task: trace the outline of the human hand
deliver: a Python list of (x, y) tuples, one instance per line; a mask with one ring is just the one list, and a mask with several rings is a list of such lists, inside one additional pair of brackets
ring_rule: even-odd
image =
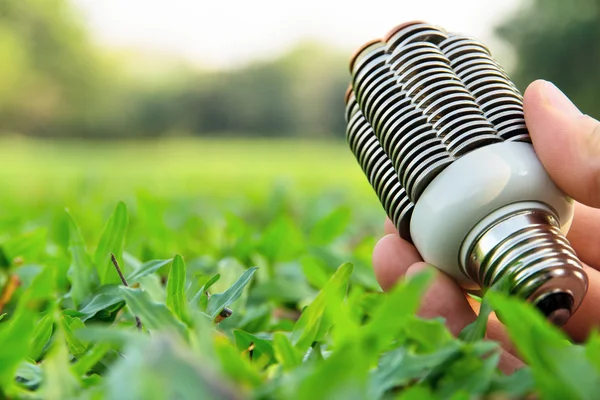
[[(580, 112), (566, 96), (551, 83), (539, 80), (532, 83), (524, 93), (524, 106), (525, 118), (536, 153), (550, 176), (563, 191), (575, 200), (575, 213), (573, 223), (567, 237), (582, 262), (589, 279), (588, 292), (580, 307), (562, 329), (576, 341), (584, 341), (592, 328), (600, 326), (600, 122)], [(443, 317), (450, 331), (456, 335), (476, 318), (478, 303), (465, 296), (464, 292), (451, 278), (436, 269), (436, 278), (424, 296), (419, 315), (426, 318)], [(385, 223), (385, 235), (376, 245), (373, 254), (373, 264), (376, 277), (383, 290), (389, 290), (399, 279), (433, 267), (424, 263), (415, 247), (400, 238), (392, 222), (388, 219)], [(504, 349), (499, 366), (507, 373), (523, 365), (501, 324), (493, 315), (488, 322), (487, 337), (500, 343)]]

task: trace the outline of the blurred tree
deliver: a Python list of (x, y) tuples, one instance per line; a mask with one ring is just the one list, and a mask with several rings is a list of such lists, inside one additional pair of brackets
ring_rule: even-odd
[(311, 43), (305, 43), (300, 45), (279, 59), (254, 63), (248, 66), (230, 71), (217, 72), (203, 78), (198, 84), (196, 94), (187, 99), (198, 111), (198, 119), (195, 126), (197, 132), (225, 132), (241, 135), (281, 136), (343, 137), (343, 112), (344, 108), (343, 95), (348, 81), (346, 59), (330, 49)]
[(497, 28), (497, 34), (515, 48), (517, 57), (517, 66), (511, 75), (521, 89), (534, 80), (539, 78), (552, 81), (566, 93), (584, 112), (596, 117), (600, 117), (600, 78), (598, 74), (600, 66), (600, 0), (535, 0), (527, 2), (509, 19)]
[(96, 101), (102, 85), (101, 60), (88, 38), (86, 33), (69, 3), (65, 0), (1, 0), (0, 5), (0, 55), (2, 62), (0, 69), (0, 121), (4, 129), (39, 134), (55, 134), (57, 128), (75, 124), (80, 127), (89, 117), (89, 112)]
[(180, 61), (157, 56), (100, 50), (89, 37), (85, 25), (68, 0), (0, 0), (0, 132), (10, 131), (35, 136), (97, 138), (140, 137), (185, 134), (199, 135), (344, 137), (343, 96), (347, 83), (347, 57), (314, 43), (304, 43), (278, 59), (261, 61), (230, 70), (201, 71)]

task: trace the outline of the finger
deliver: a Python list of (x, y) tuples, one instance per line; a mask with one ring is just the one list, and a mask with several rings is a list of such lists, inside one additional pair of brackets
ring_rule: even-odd
[(567, 239), (569, 240), (579, 259), (593, 268), (600, 269), (600, 210), (591, 207), (575, 202), (575, 215), (570, 230), (567, 235)]
[(570, 196), (580, 202), (593, 207), (600, 207), (600, 123), (589, 116), (583, 115), (571, 101), (555, 86), (548, 82), (539, 80), (532, 83), (527, 89), (524, 96), (524, 109), (526, 122), (537, 154), (548, 173), (557, 185)]
[[(586, 340), (593, 329), (600, 327), (600, 300), (600, 271), (594, 269), (584, 264), (585, 273), (586, 271), (589, 281), (589, 289), (580, 307), (573, 315), (563, 329), (571, 338), (577, 342), (582, 342)], [(487, 337), (493, 340), (498, 341), (507, 352), (518, 357), (518, 352), (512, 343), (504, 327), (494, 314), (492, 314), (487, 325)], [(478, 312), (479, 308), (479, 303), (474, 300), (468, 300), (474, 312)]]
[(563, 328), (574, 340), (579, 342), (584, 341), (592, 330), (592, 329), (600, 327), (600, 272), (584, 264), (585, 273), (587, 273), (589, 281), (589, 289), (578, 310), (572, 316), (568, 322)]
[(377, 244), (374, 249), (372, 258), (374, 271), (377, 280), (383, 290), (389, 290), (396, 282), (400, 278), (405, 274), (409, 266), (422, 260), (415, 247), (399, 237), (398, 234), (392, 234), (385, 235)]
[(508, 375), (512, 374), (517, 370), (521, 368), (525, 365), (520, 359), (511, 354), (505, 350), (503, 350), (500, 356), (498, 367), (501, 371)]
[[(489, 316), (486, 328), (486, 338), (499, 342), (506, 352), (518, 358), (519, 354), (511, 340), (509, 335), (504, 326), (493, 311)], [(476, 314), (479, 314), (481, 303), (469, 296), (467, 298), (469, 304)]]
[(398, 235), (398, 233), (397, 229), (394, 224), (389, 217), (386, 217), (384, 224), (384, 233), (387, 234), (394, 234)]
[(407, 269), (406, 276), (409, 277), (425, 270), (432, 270), (436, 271), (434, 280), (429, 286), (425, 294), (422, 299), (418, 315), (424, 318), (430, 318), (441, 317), (445, 319), (446, 325), (452, 334), (456, 336), (468, 325), (476, 320), (476, 315), (470, 306), (463, 292), (457, 284), (447, 275), (439, 271), (430, 265), (423, 262), (419, 262), (412, 265)]
[[(421, 311), (423, 317), (435, 317), (440, 316), (446, 319), (449, 328), (453, 334), (457, 334), (476, 318), (476, 314), (471, 307), (462, 290), (448, 275), (438, 272), (432, 286), (428, 291), (422, 303), (423, 307)], [(411, 269), (413, 274), (428, 265), (424, 263), (415, 248), (395, 234), (388, 234), (377, 243), (373, 252), (373, 265), (376, 278), (383, 290), (388, 290)], [(517, 354), (501, 323), (491, 316), (487, 331), (487, 337), (498, 342), (511, 353)]]
[[(428, 269), (436, 271), (435, 277), (422, 299), (418, 315), (424, 318), (431, 318), (442, 317), (449, 331), (456, 337), (468, 325), (475, 321), (477, 316), (469, 303), (462, 290), (448, 275), (423, 262), (418, 262), (407, 269), (406, 276), (409, 277)], [(499, 367), (506, 373), (510, 373), (523, 365), (522, 361), (506, 350), (514, 348), (499, 321), (490, 319), (487, 329), (488, 333), (486, 337), (497, 342), (503, 347)]]

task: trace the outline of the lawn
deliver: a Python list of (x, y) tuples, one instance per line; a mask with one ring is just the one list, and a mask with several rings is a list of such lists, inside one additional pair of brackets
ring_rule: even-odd
[(482, 310), (495, 310), (507, 325), (529, 366), (508, 378), (497, 370), (499, 347), (484, 339), (485, 315), (456, 339), (450, 336), (440, 320), (421, 320), (414, 315), (431, 275), (420, 275), (384, 295), (380, 292), (370, 266), (371, 251), (382, 230), (383, 212), (345, 143), (292, 141), (167, 140), (159, 142), (96, 143), (37, 141), (13, 138), (0, 141), (0, 357), (0, 398), (112, 399), (298, 399), (479, 398), (490, 395), (519, 398), (535, 393), (551, 399), (590, 398), (600, 389), (600, 336), (594, 335), (586, 344), (572, 345), (530, 307), (496, 290), (485, 297)]

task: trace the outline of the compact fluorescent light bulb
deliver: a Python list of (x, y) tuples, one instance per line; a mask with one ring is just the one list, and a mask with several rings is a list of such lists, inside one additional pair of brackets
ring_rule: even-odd
[(350, 62), (351, 84), (346, 95), (347, 140), (360, 165), (401, 236), (415, 245), (425, 261), (446, 272), (467, 290), (486, 289), (510, 273), (511, 293), (528, 299), (555, 324), (563, 325), (579, 306), (587, 290), (588, 281), (581, 264), (566, 238), (573, 216), (573, 202), (551, 180), (534, 152), (524, 120), (522, 95), (483, 44), (469, 37), (447, 32), (438, 27), (423, 22), (410, 22), (396, 27), (382, 39), (368, 42), (355, 53)]

